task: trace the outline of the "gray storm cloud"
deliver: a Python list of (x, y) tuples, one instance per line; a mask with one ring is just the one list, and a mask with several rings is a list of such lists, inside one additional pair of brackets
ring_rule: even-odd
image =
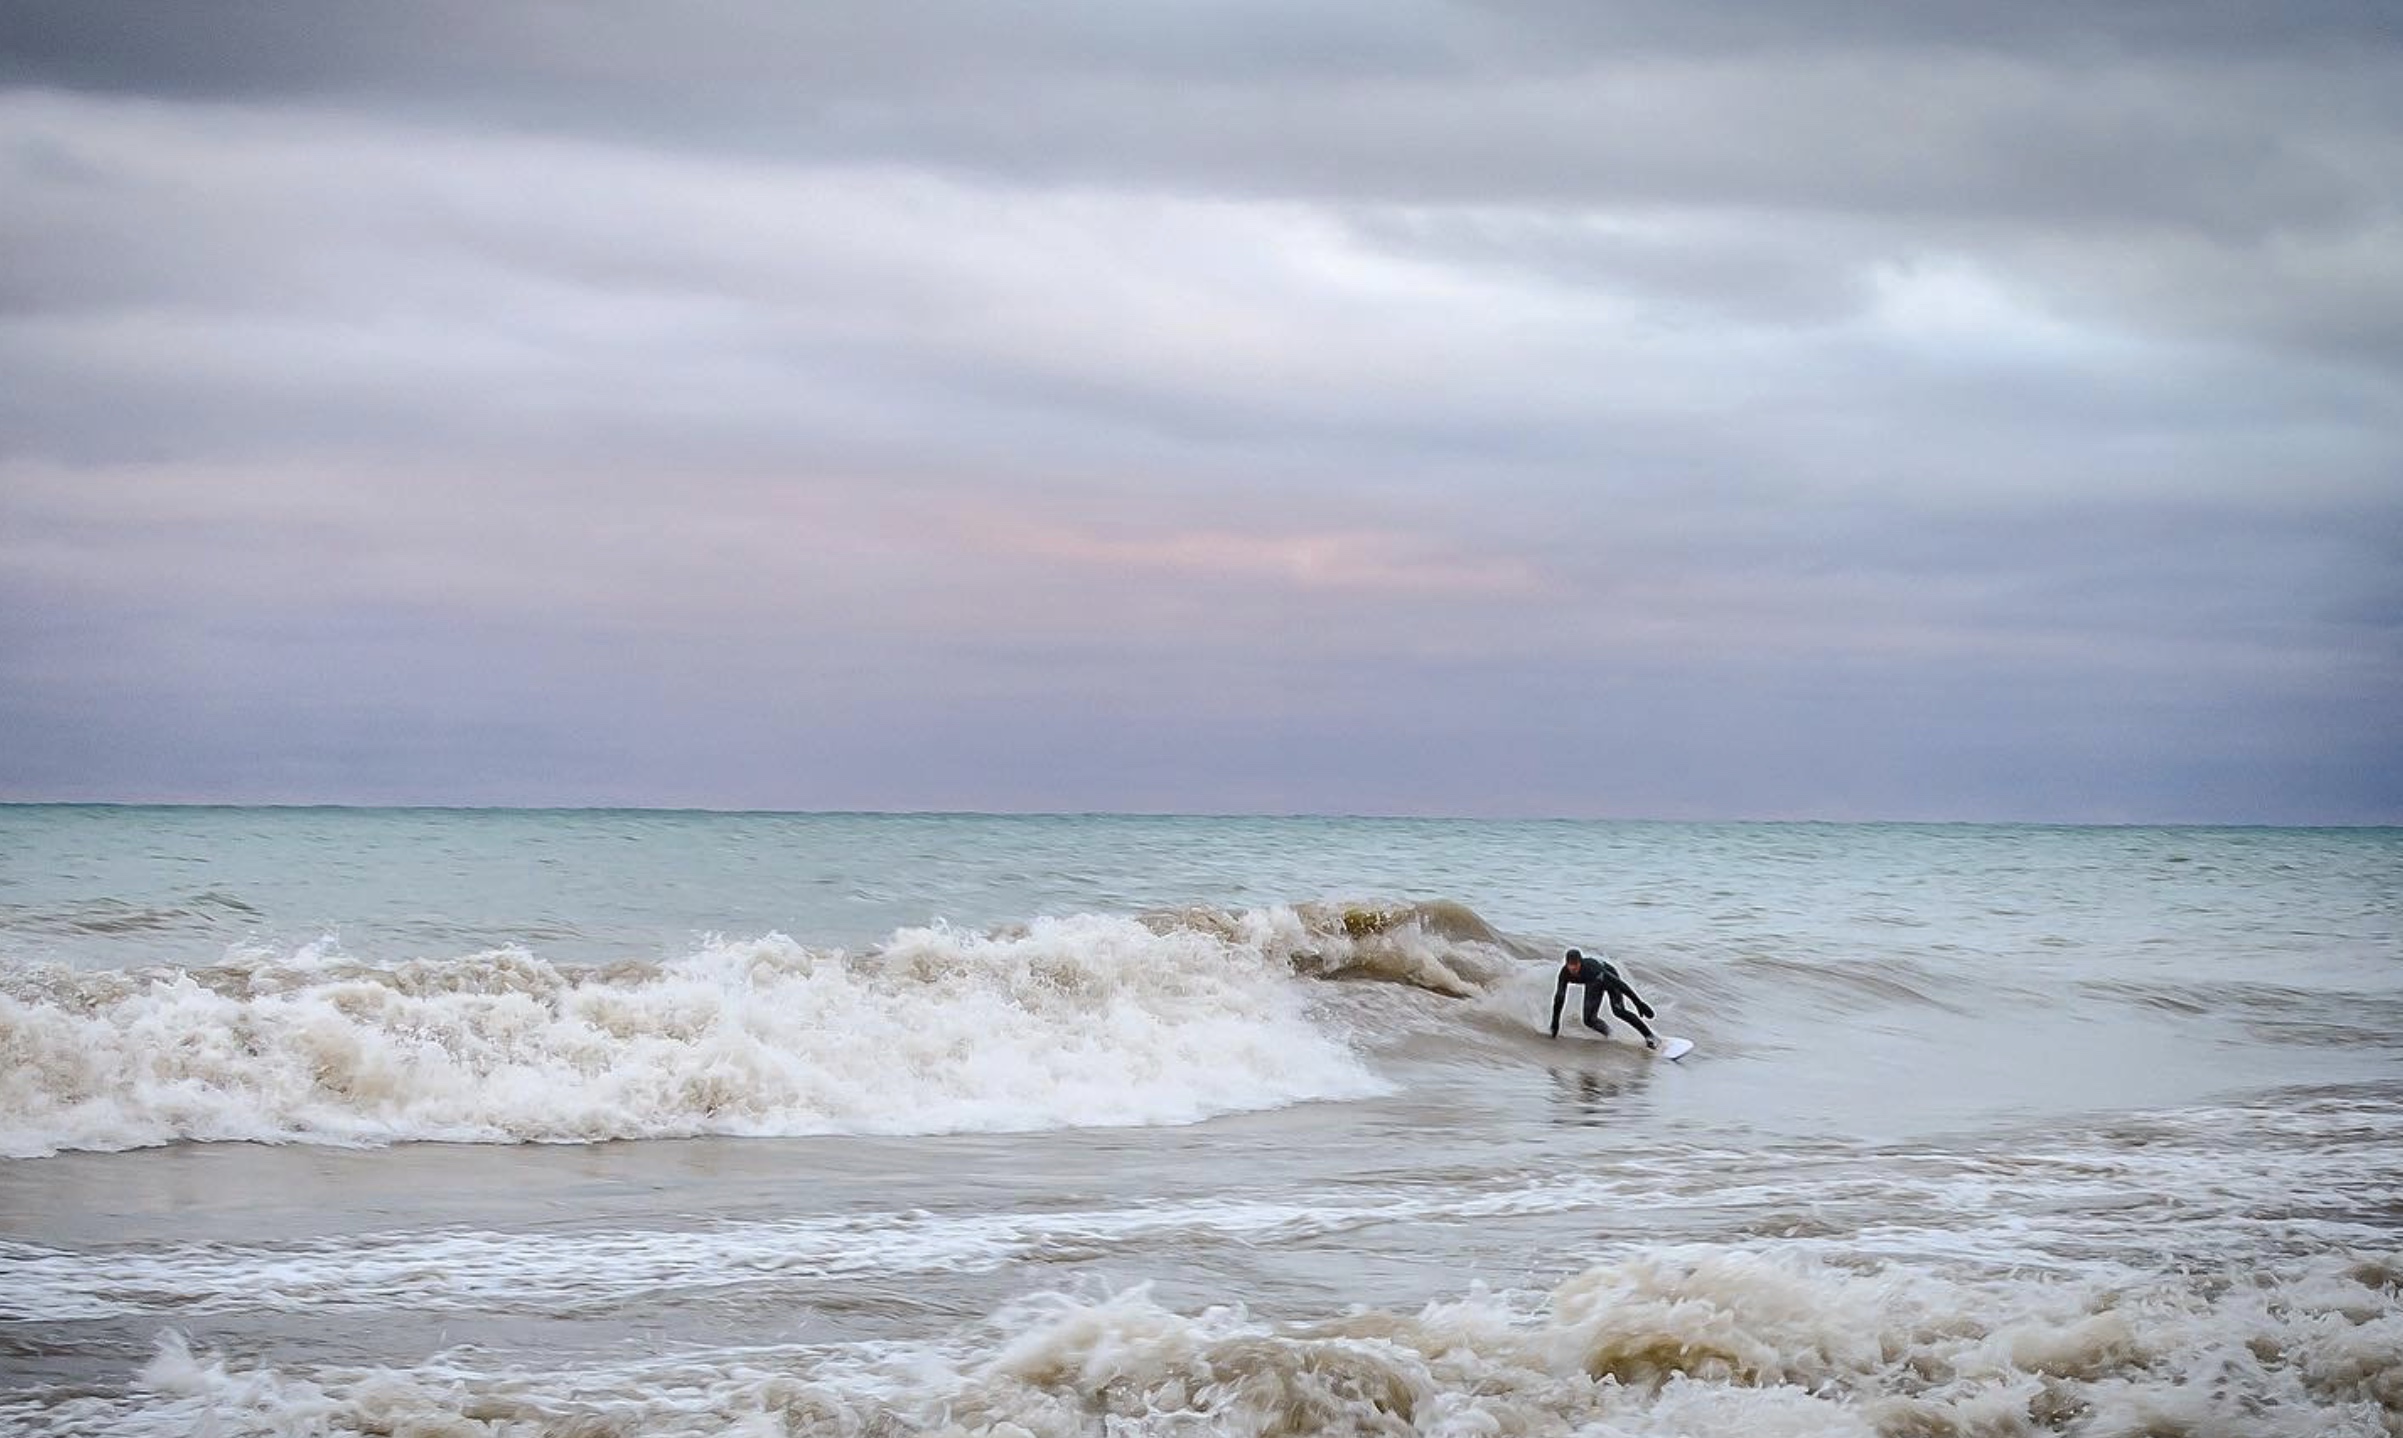
[(1824, 3), (1760, 15), (1700, 6), (953, 7), (9, 6), (0, 35), (0, 797), (2392, 822), (2403, 816), (2403, 165), (2403, 46), (2379, 7), (1874, 7)]

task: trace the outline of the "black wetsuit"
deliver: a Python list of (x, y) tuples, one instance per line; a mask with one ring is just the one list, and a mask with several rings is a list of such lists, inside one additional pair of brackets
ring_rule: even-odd
[(1557, 981), (1551, 1016), (1551, 1033), (1556, 1038), (1568, 986), (1574, 981), (1584, 984), (1583, 1021), (1587, 1027), (1606, 1036), (1609, 1030), (1600, 1017), (1600, 1008), (1605, 995), (1609, 998), (1613, 1013), (1628, 1023), (1650, 1043), (1655, 1036), (1642, 1020), (1653, 1016), (1653, 1010), (1624, 981), (1609, 963), (1588, 957), (1582, 959), (1574, 969), (1564, 962)]

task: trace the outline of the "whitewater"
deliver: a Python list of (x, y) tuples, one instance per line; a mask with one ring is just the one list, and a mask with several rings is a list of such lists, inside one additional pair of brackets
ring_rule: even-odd
[[(2403, 832), (2324, 830), (0, 807), (0, 1431), (15, 1433), (962, 1434), (2403, 1434)], [(1605, 951), (1698, 1052), (1666, 1064), (1629, 1040), (1543, 1032), (1561, 948)]]

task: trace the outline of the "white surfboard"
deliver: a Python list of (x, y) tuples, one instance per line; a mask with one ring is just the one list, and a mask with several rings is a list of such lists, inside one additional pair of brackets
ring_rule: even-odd
[(1663, 1059), (1676, 1060), (1693, 1051), (1695, 1046), (1692, 1040), (1682, 1037), (1664, 1036), (1661, 1041), (1661, 1046), (1657, 1051), (1657, 1056)]

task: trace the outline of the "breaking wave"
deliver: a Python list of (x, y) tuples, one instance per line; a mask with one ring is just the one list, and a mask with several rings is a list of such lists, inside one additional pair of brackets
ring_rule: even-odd
[(1180, 1313), (1141, 1289), (1097, 1296), (1038, 1295), (945, 1342), (768, 1348), (565, 1372), (473, 1370), (469, 1351), (410, 1370), (359, 1368), (292, 1372), (242, 1365), (168, 1335), (129, 1395), (14, 1406), (32, 1433), (566, 1432), (632, 1435), (758, 1432), (1074, 1435), (1139, 1431), (1205, 1434), (1794, 1435), (1901, 1438), (2052, 1431), (2099, 1435), (2391, 1436), (2403, 1425), (2403, 1255), (2333, 1254), (2196, 1275), (2119, 1273), (2088, 1278), (1954, 1277), (1883, 1263), (1846, 1264), (1738, 1245), (1642, 1249), (1591, 1268), (1541, 1295), (1475, 1293), (1408, 1313), (1369, 1308), (1303, 1322), (1273, 1323), (1235, 1306)]
[(1492, 984), (1513, 961), (1498, 935), (1457, 904), (1178, 911), (1133, 919), (1078, 914), (981, 935), (937, 927), (902, 930), (868, 953), (815, 949), (781, 936), (713, 942), (672, 963), (566, 967), (517, 948), (376, 967), (310, 949), (193, 969), (87, 972), (49, 965), (0, 973), (0, 1156), (201, 1140), (378, 1144), (404, 1141), (569, 1142), (704, 1135), (907, 1134), (1166, 1124), (1383, 1091), (1344, 1025), (1319, 1012), (1306, 979), (1366, 979), (1462, 997)]

